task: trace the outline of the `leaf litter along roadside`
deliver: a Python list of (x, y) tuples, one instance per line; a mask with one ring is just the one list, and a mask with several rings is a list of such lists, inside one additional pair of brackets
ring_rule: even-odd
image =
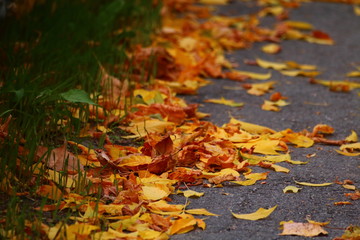
[[(149, 56), (149, 52), (157, 52), (160, 68), (154, 84), (149, 86), (137, 86), (142, 89), (136, 93), (132, 110), (121, 123), (119, 127), (132, 133), (129, 138), (145, 138), (144, 146), (140, 148), (115, 145), (107, 137), (103, 149), (94, 150), (80, 144), (68, 142), (80, 148), (81, 152), (77, 157), (78, 165), (87, 170), (83, 185), (88, 188), (88, 196), (80, 195), (73, 192), (74, 187), (80, 187), (79, 173), (71, 169), (73, 175), (68, 175), (66, 185), (59, 182), (55, 172), (50, 170), (45, 184), (39, 187), (37, 194), (53, 199), (62, 199), (58, 208), (62, 210), (69, 209), (77, 212), (71, 218), (75, 223), (60, 224), (49, 227), (43, 224), (39, 230), (45, 232), (50, 239), (92, 236), (96, 239), (112, 239), (117, 238), (138, 239), (165, 239), (174, 234), (184, 233), (197, 227), (205, 229), (205, 221), (193, 215), (214, 215), (210, 209), (191, 209), (185, 204), (181, 205), (169, 204), (169, 197), (179, 185), (203, 184), (207, 186), (220, 186), (225, 180), (240, 185), (250, 185), (267, 178), (267, 173), (253, 173), (250, 167), (255, 166), (276, 170), (279, 162), (286, 162), (296, 164), (304, 164), (305, 162), (293, 161), (288, 151), (288, 145), (294, 145), (298, 147), (311, 147), (315, 142), (346, 144), (347, 141), (332, 142), (324, 138), (324, 134), (331, 134), (334, 129), (325, 125), (317, 125), (312, 132), (294, 132), (289, 129), (278, 132), (268, 128), (247, 123), (234, 119), (220, 127), (198, 119), (207, 115), (195, 111), (198, 106), (187, 104), (173, 93), (194, 93), (196, 89), (207, 82), (200, 77), (223, 77), (222, 67), (231, 67), (222, 56), (222, 49), (246, 47), (254, 41), (263, 41), (272, 35), (267, 32), (249, 34), (244, 43), (231, 39), (237, 35), (228, 31), (234, 20), (225, 18), (200, 24), (191, 19), (165, 19), (162, 34), (154, 40), (158, 45), (145, 49), (140, 48), (133, 54), (140, 58)], [(101, 103), (112, 115), (103, 118), (109, 125), (97, 126), (102, 132), (92, 129), (89, 134), (95, 138), (110, 132), (109, 124), (120, 117), (119, 111), (124, 104), (114, 102), (111, 95)], [(201, 7), (190, 5), (175, 5), (170, 7), (186, 8), (198, 14), (205, 14), (206, 10)], [(64, 148), (59, 148), (54, 154), (55, 163), (57, 154), (61, 156), (69, 154)], [(202, 35), (203, 28), (214, 31), (213, 36), (207, 38)], [(56, 205), (44, 205), (44, 209), (49, 210), (56, 209)], [(342, 148), (353, 152), (358, 150), (351, 146)], [(256, 28), (252, 20), (243, 24)], [(6, 134), (6, 125), (2, 125), (2, 132)], [(170, 45), (166, 50), (158, 46)], [(112, 77), (113, 82), (120, 82), (119, 79)], [(214, 46), (210, 52), (206, 46)], [(100, 202), (95, 196), (101, 195)], [(123, 91), (127, 90), (122, 83)], [(238, 74), (235, 80), (240, 80)]]

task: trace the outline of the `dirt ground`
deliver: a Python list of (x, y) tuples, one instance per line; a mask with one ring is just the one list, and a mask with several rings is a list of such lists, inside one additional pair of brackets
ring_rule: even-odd
[[(332, 239), (341, 235), (348, 225), (360, 225), (360, 201), (351, 201), (352, 205), (335, 206), (334, 202), (350, 200), (343, 193), (352, 192), (337, 184), (324, 187), (314, 187), (302, 186), (299, 193), (283, 193), (282, 189), (289, 185), (296, 185), (294, 180), (307, 182), (320, 183), (349, 179), (355, 183), (356, 187), (360, 189), (360, 158), (343, 156), (335, 152), (336, 146), (317, 144), (309, 149), (291, 148), (292, 159), (309, 162), (305, 165), (279, 164), (290, 169), (289, 173), (270, 172), (265, 184), (259, 184), (251, 186), (235, 186), (226, 183), (223, 188), (208, 188), (196, 187), (195, 190), (205, 192), (204, 196), (198, 199), (191, 199), (190, 208), (204, 208), (221, 216), (206, 218), (207, 227), (205, 231), (199, 230), (172, 237), (172, 239), (205, 239), (209, 240), (230, 239), (302, 239), (306, 237), (280, 236), (279, 222), (284, 221), (306, 222), (306, 217), (319, 222), (331, 221), (326, 230), (330, 234), (317, 237), (323, 239)], [(278, 81), (274, 90), (283, 93), (291, 104), (282, 108), (280, 112), (263, 111), (260, 107), (264, 100), (269, 98), (269, 94), (259, 97), (247, 94), (245, 90), (228, 90), (223, 87), (240, 87), (239, 83), (226, 80), (213, 80), (213, 84), (201, 89), (199, 95), (185, 97), (189, 103), (201, 103), (200, 111), (212, 114), (208, 120), (220, 125), (228, 122), (231, 116), (240, 120), (267, 126), (276, 130), (283, 130), (289, 128), (295, 131), (310, 130), (319, 123), (327, 124), (336, 129), (330, 139), (344, 139), (353, 130), (360, 134), (360, 97), (357, 90), (346, 93), (333, 92), (321, 85), (310, 84), (308, 78), (300, 77), (286, 77), (272, 70), (273, 75), (272, 80)], [(329, 80), (344, 80), (346, 73), (355, 70), (354, 66), (360, 66), (360, 17), (354, 14), (352, 6), (344, 4), (318, 3), (305, 3), (299, 8), (291, 11), (289, 19), (312, 23), (315, 27), (329, 34), (336, 41), (334, 46), (313, 44), (302, 41), (286, 41), (281, 43), (282, 52), (271, 56), (262, 52), (260, 48), (263, 44), (256, 44), (250, 49), (232, 52), (227, 55), (230, 60), (239, 64), (241, 70), (266, 73), (267, 71), (258, 67), (245, 65), (242, 61), (258, 57), (271, 61), (295, 61), (299, 63), (316, 65), (322, 73), (318, 78)], [(229, 5), (218, 7), (217, 13), (225, 15), (238, 15), (250, 13), (257, 10), (252, 2), (244, 3), (235, 1)], [(277, 209), (266, 219), (255, 221), (235, 219), (230, 211), (237, 213), (251, 213), (261, 207), (268, 208), (278, 205)], [(243, 108), (234, 108), (203, 102), (204, 99), (221, 97), (245, 103)], [(174, 195), (174, 202), (184, 204), (184, 197)], [(268, 18), (265, 23), (270, 26), (274, 23), (273, 18)], [(315, 153), (316, 156), (307, 159), (306, 155)], [(255, 167), (254, 171), (261, 172), (266, 170)]]

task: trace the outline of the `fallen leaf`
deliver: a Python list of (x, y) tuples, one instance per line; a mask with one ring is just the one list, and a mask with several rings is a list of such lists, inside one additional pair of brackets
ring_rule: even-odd
[(259, 96), (263, 95), (269, 91), (273, 86), (276, 82), (277, 81), (269, 81), (271, 82), (260, 83), (248, 84), (250, 85), (250, 89), (247, 90), (247, 94), (248, 92), (249, 94)]
[(285, 106), (291, 104), (287, 102), (282, 99), (279, 100), (275, 102), (266, 100), (264, 100), (264, 102), (261, 107), (262, 110), (271, 111), (276, 111), (276, 112), (281, 110), (280, 107)]
[(269, 209), (259, 208), (256, 212), (248, 214), (236, 214), (232, 212), (232, 214), (235, 218), (247, 220), (257, 220), (267, 218), (277, 207), (277, 205)]
[(343, 205), (352, 205), (352, 203), (347, 201), (343, 201), (339, 202), (334, 202), (335, 207), (336, 206)]
[(353, 5), (354, 9), (354, 11), (355, 15), (360, 16), (360, 5)]
[(204, 101), (206, 102), (220, 104), (221, 104), (233, 107), (240, 107), (244, 105), (243, 103), (239, 103), (234, 101), (235, 100), (229, 100), (222, 97), (219, 99), (208, 99)]
[(294, 222), (290, 223), (289, 222), (283, 224), (283, 232), (279, 235), (293, 235), (309, 237), (314, 237), (322, 234), (327, 236), (328, 232), (324, 230), (321, 226), (317, 224), (307, 223), (298, 223)]
[(300, 185), (309, 186), (316, 187), (320, 187), (332, 185), (334, 183), (316, 183), (300, 182), (296, 181), (294, 182)]
[(347, 153), (357, 154), (354, 156), (357, 156), (360, 152), (359, 153), (360, 149), (360, 142), (355, 142), (357, 143), (344, 144), (340, 146), (340, 150), (343, 152), (349, 152)]
[(281, 50), (281, 46), (278, 44), (277, 44), (271, 43), (273, 44), (268, 44), (262, 47), (261, 50), (266, 53), (271, 54), (275, 54), (280, 52)]
[(177, 193), (178, 194), (183, 194), (186, 198), (193, 197), (200, 197), (204, 195), (204, 192), (198, 192), (191, 190), (182, 191), (178, 190)]
[(348, 184), (343, 184), (342, 186), (346, 189), (352, 190), (356, 190), (356, 186)]
[(83, 170), (83, 166), (75, 155), (67, 150), (66, 145), (67, 144), (63, 144), (63, 145), (50, 151), (46, 147), (40, 146), (38, 148), (36, 154), (39, 158), (41, 158), (43, 162), (45, 162), (48, 167), (53, 169), (57, 171), (67, 170), (72, 171), (79, 171)]
[(357, 240), (360, 236), (360, 226), (354, 226), (350, 225), (352, 226), (347, 227), (343, 235), (339, 238), (335, 238), (334, 240)]
[(295, 186), (288, 186), (284, 188), (283, 191), (285, 193), (290, 193), (288, 192), (295, 193), (296, 193), (300, 191), (301, 189), (302, 188), (298, 188)]
[(223, 5), (227, 4), (229, 0), (199, 0), (199, 2), (203, 4), (216, 5)]
[(249, 77), (249, 78), (259, 80), (266, 80), (270, 78), (271, 78), (272, 75), (271, 72), (265, 73), (266, 74), (262, 73), (258, 73), (245, 71), (239, 71), (235, 70), (231, 72), (234, 74), (236, 74)]
[(315, 31), (312, 31), (311, 35), (306, 35), (304, 39), (305, 39), (305, 41), (312, 43), (323, 44), (328, 45), (332, 45), (335, 43), (333, 39), (327, 34), (323, 32), (318, 30), (313, 30)]
[(347, 136), (345, 140), (348, 142), (357, 142), (358, 140), (358, 136), (356, 132), (352, 130), (350, 135), (348, 137)]
[(331, 91), (342, 92), (347, 92), (357, 88), (360, 88), (360, 83), (356, 82), (346, 81), (337, 81), (327, 80), (311, 79), (311, 81), (309, 82), (319, 84), (329, 87), (329, 88)]
[(234, 118), (231, 118), (230, 121), (230, 123), (235, 124), (240, 124), (241, 129), (242, 129), (252, 134), (260, 134), (273, 133), (277, 132), (275, 130), (271, 129), (270, 128), (255, 124), (242, 121), (238, 120)]
[(170, 122), (163, 121), (156, 119), (150, 119), (148, 120), (139, 121), (134, 123), (133, 123), (128, 127), (121, 127), (121, 128), (134, 134), (135, 135), (125, 136), (122, 138), (136, 138), (143, 137), (149, 134), (150, 133), (161, 133), (165, 132), (165, 130), (174, 126), (174, 123)]
[(58, 201), (58, 200), (62, 199), (63, 195), (63, 194), (59, 188), (54, 184), (50, 185), (43, 185), (38, 188), (36, 192), (39, 195), (43, 197)]
[(360, 77), (360, 71), (352, 71), (348, 73), (345, 75), (348, 77)]
[(317, 71), (311, 71), (295, 70), (284, 70), (279, 72), (282, 73), (284, 75), (293, 77), (297, 76), (310, 77), (315, 77), (319, 75), (321, 73)]
[(264, 60), (257, 58), (256, 61), (257, 63), (260, 67), (268, 69), (270, 68), (280, 71), (278, 70), (283, 70), (288, 68), (287, 64), (285, 63), (272, 62)]
[(201, 208), (202, 209), (187, 209), (185, 212), (190, 214), (199, 215), (216, 216), (220, 216), (216, 214), (210, 212), (205, 209)]
[(293, 28), (303, 30), (312, 30), (314, 28), (312, 24), (305, 22), (297, 21), (293, 21), (287, 20), (289, 21), (285, 21), (285, 24), (290, 27)]
[(193, 230), (195, 226), (197, 223), (196, 219), (191, 215), (187, 214), (183, 214), (179, 215), (180, 219), (175, 220), (173, 224), (170, 229), (170, 233), (171, 235), (189, 232), (189, 231)]

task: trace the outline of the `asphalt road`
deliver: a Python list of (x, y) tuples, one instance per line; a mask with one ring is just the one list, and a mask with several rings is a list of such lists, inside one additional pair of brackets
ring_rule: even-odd
[[(284, 221), (306, 222), (307, 217), (320, 222), (330, 221), (327, 236), (320, 236), (319, 239), (330, 239), (342, 235), (343, 231), (336, 228), (345, 228), (351, 224), (360, 226), (360, 200), (352, 201), (352, 205), (335, 206), (333, 202), (350, 200), (343, 193), (352, 192), (337, 184), (324, 187), (303, 187), (299, 193), (283, 193), (282, 189), (289, 185), (295, 185), (294, 180), (317, 183), (332, 182), (337, 176), (339, 180), (350, 179), (360, 189), (360, 158), (342, 156), (334, 151), (337, 147), (318, 144), (309, 149), (291, 148), (292, 159), (310, 162), (304, 165), (279, 164), (290, 169), (289, 173), (270, 172), (266, 183), (249, 186), (234, 186), (226, 185), (222, 188), (207, 188), (197, 187), (192, 189), (205, 192), (203, 197), (191, 200), (190, 208), (204, 208), (221, 216), (206, 218), (207, 227), (205, 231), (198, 229), (187, 234), (177, 235), (171, 239), (206, 239), (210, 240), (229, 239), (303, 239), (306, 237), (288, 236), (280, 236), (279, 222)], [(201, 89), (199, 95), (185, 97), (189, 103), (202, 103), (200, 110), (212, 114), (208, 120), (220, 126), (229, 121), (231, 116), (244, 121), (264, 125), (277, 130), (290, 128), (295, 131), (306, 129), (310, 130), (318, 123), (328, 124), (336, 129), (331, 139), (344, 139), (353, 129), (360, 135), (360, 98), (357, 90), (347, 93), (331, 92), (325, 86), (309, 84), (308, 78), (298, 77), (286, 77), (274, 71), (272, 79), (278, 81), (274, 91), (278, 91), (289, 98), (291, 104), (282, 108), (280, 112), (263, 111), (260, 107), (264, 99), (269, 99), (269, 94), (259, 97), (247, 94), (245, 90), (226, 90), (224, 86), (239, 86), (239, 83), (227, 80), (214, 80), (212, 84)], [(239, 70), (266, 72), (263, 68), (244, 65), (243, 60), (258, 57), (272, 61), (292, 60), (300, 63), (317, 65), (322, 73), (319, 78), (330, 80), (344, 80), (347, 72), (355, 70), (354, 65), (360, 66), (360, 16), (355, 15), (351, 6), (343, 4), (323, 3), (305, 3), (290, 13), (290, 19), (312, 23), (316, 28), (328, 33), (337, 42), (333, 46), (313, 44), (302, 41), (286, 41), (281, 43), (282, 52), (271, 56), (261, 52), (260, 47), (265, 43), (257, 44), (249, 49), (228, 53), (229, 59), (240, 64)], [(252, 221), (236, 219), (232, 216), (230, 211), (237, 213), (251, 213), (261, 207), (268, 208), (278, 205), (278, 207), (267, 219)], [(218, 8), (216, 12), (226, 15), (247, 14), (256, 10), (252, 3), (235, 2)], [(243, 108), (234, 108), (203, 102), (204, 99), (221, 97), (245, 103)], [(175, 195), (173, 198), (175, 203), (185, 203), (185, 197)], [(305, 155), (316, 153), (315, 157), (308, 159)], [(254, 171), (261, 172), (266, 170), (255, 167)]]

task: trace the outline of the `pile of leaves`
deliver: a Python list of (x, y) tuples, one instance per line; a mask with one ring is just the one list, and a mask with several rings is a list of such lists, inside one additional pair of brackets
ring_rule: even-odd
[[(26, 231), (30, 236), (34, 231), (41, 232), (44, 239), (168, 239), (171, 235), (184, 233), (197, 228), (206, 229), (205, 216), (217, 216), (206, 209), (192, 209), (186, 204), (171, 204), (171, 194), (182, 194), (186, 197), (201, 197), (204, 193), (191, 190), (190, 185), (201, 185), (205, 187), (221, 187), (223, 183), (245, 186), (256, 184), (267, 179), (269, 171), (290, 172), (284, 164), (307, 164), (291, 159), (289, 147), (309, 148), (318, 143), (322, 143), (340, 146), (338, 153), (350, 156), (359, 156), (360, 145), (355, 131), (345, 139), (336, 141), (325, 138), (335, 130), (330, 126), (322, 124), (314, 126), (312, 131), (293, 132), (290, 128), (280, 131), (231, 118), (230, 122), (219, 127), (203, 119), (209, 115), (197, 111), (198, 105), (188, 104), (175, 94), (196, 94), (198, 88), (210, 82), (205, 78), (224, 78), (242, 82), (246, 80), (264, 81), (271, 77), (271, 73), (263, 74), (234, 70), (235, 66), (224, 57), (224, 50), (249, 48), (253, 43), (268, 41), (273, 42), (263, 50), (273, 54), (281, 50), (279, 43), (285, 40), (300, 40), (320, 44), (333, 44), (331, 37), (307, 23), (288, 20), (289, 9), (299, 7), (302, 1), (257, 1), (261, 8), (257, 14), (235, 17), (212, 16), (209, 7), (195, 4), (192, 0), (165, 0), (162, 11), (162, 28), (153, 39), (152, 45), (147, 47), (137, 46), (129, 54), (132, 60), (126, 63), (134, 69), (133, 75), (119, 78), (109, 74), (105, 67), (101, 66), (102, 93), (97, 104), (91, 105), (89, 110), (92, 117), (101, 120), (94, 123), (86, 123), (81, 136), (94, 138), (100, 147), (94, 148), (82, 141), (66, 141), (63, 146), (54, 149), (45, 157), (48, 148), (40, 145), (36, 153), (39, 160), (32, 167), (35, 179), (40, 179), (41, 184), (37, 186), (36, 194), (54, 201), (34, 209), (45, 212), (70, 213), (68, 221), (49, 225), (38, 220), (26, 222)], [(286, 75), (310, 77), (312, 82), (325, 85), (336, 91), (348, 91), (360, 87), (359, 83), (347, 81), (335, 82), (313, 79), (319, 74), (314, 66), (291, 62), (275, 63), (259, 59), (247, 63), (268, 69), (272, 68)], [(320, 227), (327, 224), (310, 221), (307, 223), (282, 223), (285, 235), (306, 235), (298, 229), (314, 229), (305, 236), (314, 236), (327, 233)], [(243, 85), (249, 94), (262, 95), (275, 85), (275, 81), (260, 83), (247, 83)], [(280, 111), (279, 107), (286, 105), (285, 97), (277, 92), (261, 107), (265, 110)], [(232, 214), (237, 218), (255, 220), (267, 217), (278, 206), (268, 209), (260, 209), (252, 214)], [(142, 146), (120, 145), (115, 137), (117, 132), (123, 132), (121, 139), (144, 139)], [(273, 29), (260, 27), (260, 19), (268, 15), (274, 15), (279, 21)], [(353, 200), (360, 199), (360, 193), (351, 182), (341, 183), (353, 191), (347, 195)], [(206, 101), (238, 107), (242, 105), (225, 99), (210, 99)], [(0, 138), (6, 138), (10, 117), (0, 128)], [(157, 64), (157, 72), (153, 76), (145, 71), (153, 64), (152, 59)], [(147, 84), (137, 80), (145, 74), (150, 80)], [(226, 1), (201, 0), (202, 3), (226, 3)], [(264, 168), (266, 172), (253, 172), (253, 166)], [(3, 182), (2, 186), (7, 186), (7, 191), (13, 191), (11, 183)], [(0, 234), (7, 235), (6, 229), (2, 229)], [(293, 187), (284, 191), (297, 191)], [(77, 150), (69, 152), (69, 146)], [(311, 183), (298, 182), (304, 186)], [(107, 82), (111, 85), (111, 89), (106, 87)], [(20, 149), (24, 155), (27, 149)]]

